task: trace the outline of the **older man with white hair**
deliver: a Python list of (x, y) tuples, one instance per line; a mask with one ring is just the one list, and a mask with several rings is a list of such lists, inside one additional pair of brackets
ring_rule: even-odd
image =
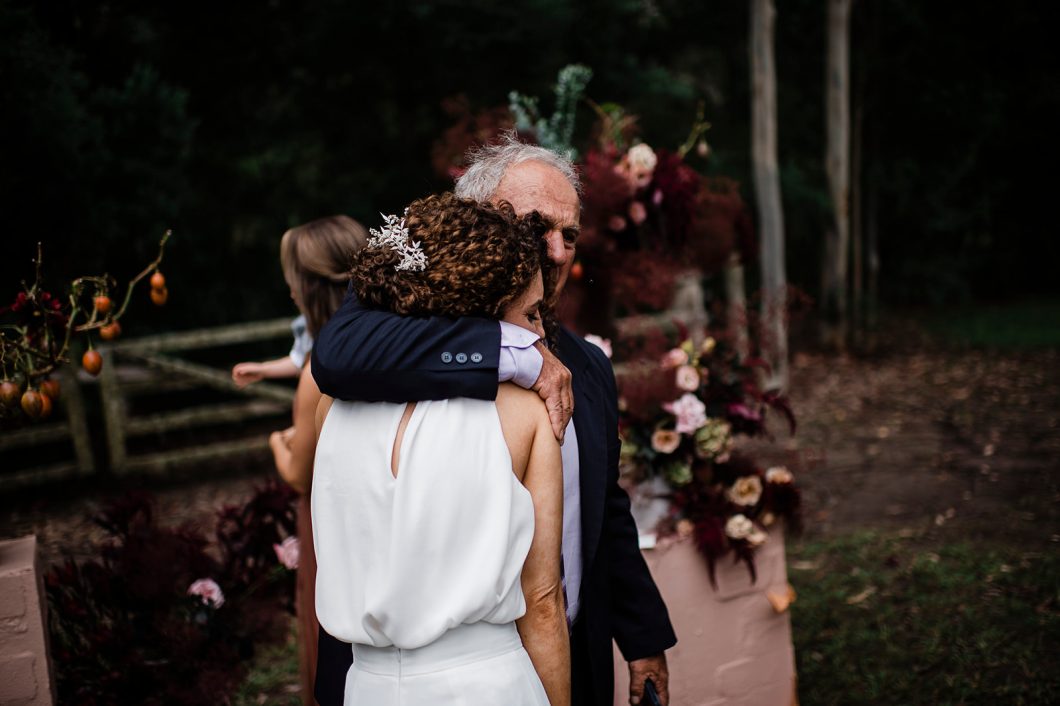
[[(350, 295), (319, 336), (312, 357), (313, 375), (323, 393), (341, 399), (397, 403), (457, 397), (495, 399), (499, 381), (510, 381), (537, 391), (546, 402), (556, 435), (563, 441), (564, 502), (563, 563), (571, 637), (573, 703), (583, 706), (609, 706), (613, 701), (612, 638), (630, 664), (630, 703), (641, 703), (646, 679), (652, 679), (664, 704), (668, 701), (668, 676), (664, 651), (677, 643), (666, 608), (642, 558), (626, 492), (618, 486), (617, 390), (609, 360), (600, 350), (569, 331), (561, 331), (557, 359), (533, 333), (513, 325), (477, 319), (408, 318), (366, 308)], [(569, 159), (506, 135), (501, 142), (474, 152), (468, 171), (457, 181), (456, 195), (482, 202), (509, 202), (519, 215), (537, 211), (548, 220), (547, 253), (558, 269), (557, 295), (563, 289), (574, 260), (580, 220), (579, 179)], [(323, 632), (317, 681), (317, 698), (323, 706), (340, 702), (351, 651), (337, 648)]]

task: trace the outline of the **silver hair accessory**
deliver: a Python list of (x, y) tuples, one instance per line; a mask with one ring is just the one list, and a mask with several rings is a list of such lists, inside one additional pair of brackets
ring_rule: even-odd
[[(410, 242), (404, 216), (400, 219), (395, 215), (389, 215), (380, 214), (385, 222), (381, 232), (373, 228), (369, 230), (370, 236), (367, 245), (373, 248), (388, 248), (400, 254), (402, 258), (395, 267), (395, 271), (423, 271), (427, 265), (427, 259), (420, 246), (420, 242)], [(408, 215), (407, 207), (403, 215)]]

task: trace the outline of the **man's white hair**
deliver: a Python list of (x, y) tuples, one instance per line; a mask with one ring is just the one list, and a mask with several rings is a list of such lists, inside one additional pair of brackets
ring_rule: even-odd
[(454, 192), (457, 197), (472, 199), (478, 202), (488, 202), (495, 194), (507, 170), (514, 165), (529, 161), (539, 161), (558, 170), (568, 181), (577, 193), (581, 194), (581, 183), (574, 165), (569, 158), (542, 147), (521, 142), (514, 131), (504, 132), (499, 142), (478, 148), (468, 154), (469, 168), (456, 182)]

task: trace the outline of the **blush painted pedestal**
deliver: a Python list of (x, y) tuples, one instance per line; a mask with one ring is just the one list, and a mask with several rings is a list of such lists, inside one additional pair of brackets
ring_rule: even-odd
[[(752, 584), (745, 564), (734, 565), (730, 556), (716, 566), (717, 590), (711, 585), (706, 566), (690, 538), (643, 550), (644, 557), (665, 602), (679, 641), (667, 654), (670, 680), (671, 706), (790, 706), (796, 703), (794, 657), (788, 611), (777, 612), (768, 595), (788, 596), (783, 530), (778, 526), (772, 527), (767, 542), (757, 551), (758, 582)], [(614, 651), (616, 679), (615, 706), (628, 705), (628, 668), (616, 646)]]

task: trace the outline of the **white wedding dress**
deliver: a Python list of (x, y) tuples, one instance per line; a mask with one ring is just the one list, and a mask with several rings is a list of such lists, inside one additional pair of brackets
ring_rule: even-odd
[(495, 402), (464, 399), (419, 402), (413, 411), (402, 440), (397, 477), (391, 473), (391, 453), (405, 404), (333, 402), (323, 426), (317, 446), (311, 498), (313, 533), (317, 559), (316, 610), (321, 626), (338, 639), (353, 643), (353, 663), (346, 680), (345, 705), (471, 705), (548, 706), (547, 697), (513, 623), (526, 611), (519, 577), (532, 540), (534, 523), (532, 498), (513, 473)]

